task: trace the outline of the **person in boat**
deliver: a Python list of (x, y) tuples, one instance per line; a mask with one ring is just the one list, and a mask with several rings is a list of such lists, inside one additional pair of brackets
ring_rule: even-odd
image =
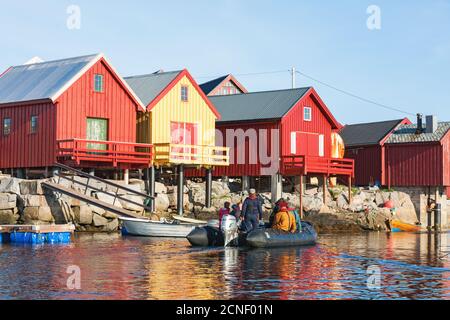
[(242, 209), (242, 214), (244, 221), (246, 232), (249, 232), (253, 230), (258, 229), (259, 225), (259, 221), (263, 219), (263, 214), (261, 202), (258, 197), (255, 189), (249, 189), (249, 197), (244, 201)]
[(275, 216), (274, 223), (273, 221), (272, 229), (286, 232), (295, 233), (297, 230), (297, 226), (296, 219), (293, 213), (289, 211), (287, 207), (283, 206), (285, 207), (280, 208), (280, 210)]
[(236, 219), (236, 221), (239, 221), (241, 218), (241, 210), (239, 204), (236, 204), (232, 205), (231, 209), (232, 209), (230, 214), (234, 216)]
[(283, 207), (288, 207), (288, 203), (287, 202), (284, 198), (281, 198), (276, 202), (271, 215), (269, 218), (269, 225), (273, 225), (273, 223), (275, 216), (280, 210)]
[(224, 207), (219, 210), (219, 229), (221, 229), (222, 220), (225, 215), (229, 215), (231, 212), (231, 208), (230, 210), (231, 203), (229, 202), (225, 202), (224, 205)]

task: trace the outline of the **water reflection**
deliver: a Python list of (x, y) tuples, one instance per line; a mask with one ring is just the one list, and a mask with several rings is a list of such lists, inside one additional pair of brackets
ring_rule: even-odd
[[(368, 233), (359, 235), (327, 235), (321, 236), (319, 245), (312, 247), (257, 250), (230, 248), (194, 249), (184, 240), (138, 238), (99, 234), (77, 236), (73, 244), (56, 246), (22, 246), (0, 245), (0, 298), (7, 299), (184, 299), (430, 299), (435, 298), (446, 299), (450, 297), (450, 269), (448, 253), (448, 234), (443, 234), (438, 237), (431, 235)], [(81, 268), (81, 291), (67, 290), (67, 266), (76, 265)], [(381, 273), (381, 286), (378, 290), (370, 289), (367, 285), (368, 278), (367, 269), (371, 266), (379, 266)]]

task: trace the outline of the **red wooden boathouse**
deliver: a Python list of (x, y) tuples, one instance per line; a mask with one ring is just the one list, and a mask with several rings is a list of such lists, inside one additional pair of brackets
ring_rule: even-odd
[(143, 104), (102, 54), (60, 60), (12, 67), (0, 76), (0, 119), (2, 127), (0, 134), (0, 170), (11, 169), (23, 173), (24, 169), (52, 167), (57, 161), (80, 167), (125, 168), (149, 167), (152, 160), (150, 145), (136, 145), (136, 125), (137, 113), (146, 111)]
[(386, 142), (397, 128), (404, 124), (410, 124), (409, 118), (378, 122), (353, 124), (345, 126), (340, 132), (345, 144), (345, 158), (355, 159), (355, 185), (362, 186), (376, 185), (383, 186), (387, 184), (386, 163)]
[[(214, 176), (243, 177), (249, 177), (272, 176), (272, 195), (274, 200), (281, 196), (282, 176), (293, 176), (302, 178), (306, 176), (323, 176), (325, 180), (331, 176), (346, 176), (351, 183), (354, 165), (353, 160), (332, 158), (332, 136), (341, 126), (317, 93), (313, 87), (232, 95), (214, 96), (209, 98), (223, 117), (216, 124), (217, 129), (221, 131), (221, 137), (216, 144), (230, 147), (230, 166), (214, 169)], [(300, 180), (299, 186), (304, 185)]]
[(436, 116), (426, 116), (426, 125), (422, 125), (422, 120), (419, 118), (418, 124), (405, 124), (396, 129), (386, 142), (386, 185), (389, 187), (422, 187), (435, 188), (440, 192), (445, 193), (450, 197), (450, 122), (438, 122)]

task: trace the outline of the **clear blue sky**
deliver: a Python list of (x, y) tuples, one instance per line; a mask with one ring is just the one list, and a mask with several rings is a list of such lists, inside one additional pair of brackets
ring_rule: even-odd
[[(241, 74), (287, 69), (294, 66), (305, 73), (340, 88), (387, 105), (391, 105), (413, 113), (436, 114), (440, 120), (450, 120), (450, 0), (408, 1), (355, 0), (331, 1), (267, 0), (120, 1), (48, 0), (32, 1), (18, 0), (12, 1), (0, 0), (0, 70), (24, 62), (35, 56), (48, 60), (100, 52), (104, 52), (123, 76), (153, 72), (158, 69), (171, 70), (187, 67), (200, 83), (209, 77), (228, 73)], [(350, 123), (399, 118), (404, 114), (390, 111), (362, 102), (299, 76), (297, 86), (314, 86), (335, 115), (342, 123)], [(252, 91), (290, 88), (290, 75), (287, 73), (237, 77)], [(368, 5), (377, 4), (381, 10), (381, 30), (370, 31), (366, 25)], [(65, 24), (69, 15), (65, 12), (72, 3), (81, 8), (81, 30), (69, 30)]]

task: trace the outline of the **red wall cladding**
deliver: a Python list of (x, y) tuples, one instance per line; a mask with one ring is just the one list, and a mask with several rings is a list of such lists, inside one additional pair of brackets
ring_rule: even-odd
[[(41, 167), (53, 164), (55, 161), (55, 138), (56, 132), (55, 127), (56, 121), (55, 106), (51, 103), (22, 105), (7, 107), (0, 107), (0, 119), (1, 123), (0, 140), (0, 168), (5, 169), (13, 168), (36, 167)], [(3, 128), (3, 121), (6, 117), (12, 120), (11, 131), (10, 135), (4, 135)], [(38, 128), (36, 133), (31, 133), (31, 116), (38, 116)]]

